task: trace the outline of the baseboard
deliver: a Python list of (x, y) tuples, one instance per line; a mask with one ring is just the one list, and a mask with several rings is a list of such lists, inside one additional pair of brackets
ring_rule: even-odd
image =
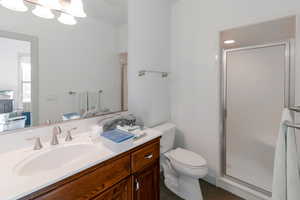
[(208, 175), (202, 179), (213, 185), (217, 185), (217, 181), (216, 177)]
[(271, 198), (263, 194), (246, 187), (225, 178), (225, 177), (221, 177), (216, 179), (216, 183), (217, 187), (219, 187), (229, 192), (246, 200), (271, 200)]

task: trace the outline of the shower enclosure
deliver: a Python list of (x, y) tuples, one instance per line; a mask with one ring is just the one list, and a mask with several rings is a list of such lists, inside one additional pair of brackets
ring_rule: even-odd
[(223, 50), (222, 89), (223, 131), (223, 147), (222, 151), (223, 163), (222, 167), (224, 177), (269, 196), (271, 195), (275, 147), (283, 108), (288, 106), (294, 103), (294, 92), (293, 77), (294, 71), (291, 47), (294, 43), (291, 41), (282, 42), (238, 48), (228, 49)]

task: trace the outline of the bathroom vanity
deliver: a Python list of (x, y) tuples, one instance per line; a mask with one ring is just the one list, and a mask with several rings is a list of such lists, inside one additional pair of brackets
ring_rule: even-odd
[[(98, 163), (94, 165), (91, 165), (85, 169), (77, 172), (70, 176), (62, 179), (57, 182), (53, 182), (45, 187), (35, 190), (25, 192), (26, 195), (19, 195), (9, 199), (32, 200), (132, 200), (158, 200), (159, 196), (160, 168), (159, 162), (160, 152), (160, 134), (155, 134), (146, 137), (140, 141), (136, 142), (132, 149), (126, 151), (121, 153), (110, 153), (109, 157), (104, 158), (103, 161), (97, 161)], [(48, 182), (52, 180), (44, 180), (44, 183)], [(32, 183), (28, 182), (28, 186)], [(64, 174), (61, 174), (64, 178)]]

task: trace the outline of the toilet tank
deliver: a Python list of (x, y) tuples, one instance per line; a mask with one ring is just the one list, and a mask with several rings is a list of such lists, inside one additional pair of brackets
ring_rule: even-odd
[(176, 126), (174, 124), (170, 123), (166, 123), (152, 128), (163, 133), (160, 144), (160, 153), (162, 154), (167, 152), (172, 149), (173, 149), (175, 140), (175, 136)]

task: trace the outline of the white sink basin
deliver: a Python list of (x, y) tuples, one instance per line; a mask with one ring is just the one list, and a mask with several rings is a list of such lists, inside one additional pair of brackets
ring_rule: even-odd
[(60, 168), (66, 168), (71, 166), (75, 166), (80, 163), (81, 164), (90, 161), (94, 156), (98, 156), (101, 154), (101, 150), (96, 146), (92, 144), (75, 144), (69, 145), (64, 146), (56, 147), (52, 149), (36, 152), (31, 156), (27, 158), (18, 164), (16, 166), (14, 170), (18, 176), (28, 176), (37, 174), (43, 172)]

